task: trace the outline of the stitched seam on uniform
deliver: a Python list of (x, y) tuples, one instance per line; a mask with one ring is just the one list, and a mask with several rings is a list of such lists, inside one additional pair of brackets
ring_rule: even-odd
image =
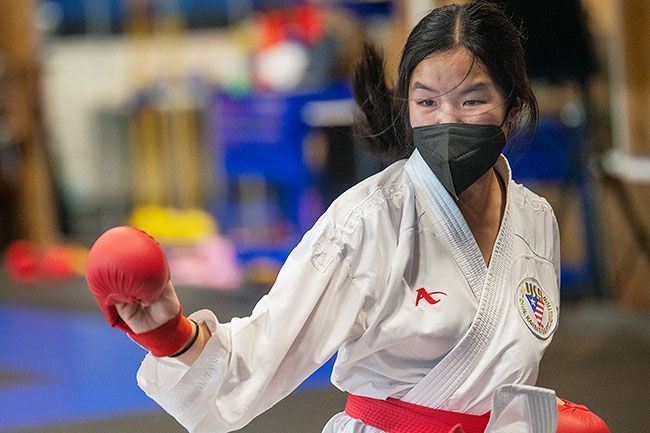
[(371, 193), (347, 214), (341, 226), (345, 228), (356, 229), (362, 219), (380, 210), (381, 209), (396, 197), (403, 195), (403, 187), (412, 185), (409, 183), (406, 184), (394, 183), (376, 186)]
[[(328, 247), (333, 245), (337, 255), (346, 267), (346, 276), (350, 283), (358, 292), (362, 296), (363, 302), (364, 324), (367, 328), (367, 316), (370, 314), (365, 309), (369, 295), (357, 281), (352, 272), (351, 257), (341, 257), (344, 248), (345, 240), (348, 236), (347, 233), (355, 233), (358, 228), (366, 217), (379, 210), (392, 199), (403, 194), (402, 188), (405, 184), (393, 183), (382, 186), (378, 186), (358, 205), (349, 212), (342, 225), (338, 226), (334, 226), (329, 225), (325, 231), (316, 241), (312, 253), (312, 262), (318, 269), (325, 270), (336, 258), (332, 256), (333, 251)], [(318, 254), (323, 254), (330, 258), (328, 263), (323, 265), (319, 265), (313, 261)], [(388, 198), (386, 192), (389, 192)]]
[[(179, 416), (184, 417), (188, 414), (183, 414), (198, 399), (200, 394), (204, 391), (213, 376), (219, 370), (220, 364), (228, 354), (225, 348), (221, 347), (217, 352), (217, 356), (212, 357), (207, 366), (198, 377), (189, 377), (189, 381), (192, 386), (188, 391), (187, 386), (183, 386), (172, 394), (175, 400), (178, 399), (176, 403), (169, 403), (172, 409), (171, 412), (182, 414)], [(196, 376), (191, 374), (193, 370), (189, 370), (186, 375)]]
[(533, 429), (533, 433), (544, 433), (550, 431), (553, 421), (553, 411), (557, 412), (555, 399), (549, 399), (546, 395), (538, 393), (532, 393), (529, 391), (526, 392), (528, 403), (527, 407)]
[[(402, 190), (403, 184), (389, 184), (382, 187), (379, 186), (365, 199), (358, 206), (353, 209), (345, 220), (341, 228), (346, 228), (345, 232), (340, 228), (336, 227), (336, 237), (339, 241), (341, 245), (345, 244), (344, 240), (347, 233), (355, 233), (365, 218), (372, 213), (381, 209), (382, 205), (386, 204), (395, 197), (403, 194)], [(344, 260), (348, 268), (348, 276), (354, 283), (364, 297), (367, 296), (361, 288), (361, 286), (355, 281), (355, 277), (352, 273), (351, 257), (345, 257)], [(364, 206), (368, 200), (373, 200), (373, 206)], [(388, 197), (385, 195), (387, 188), (391, 194)], [(398, 188), (397, 192), (395, 189), (396, 185)], [(381, 197), (376, 196), (381, 193)], [(339, 254), (343, 248), (341, 247)]]
[(365, 216), (369, 215), (373, 211), (380, 208), (380, 202), (376, 198), (378, 194), (381, 194), (384, 201), (383, 192), (381, 188), (378, 185), (375, 189), (347, 214), (341, 227), (349, 227), (353, 229), (360, 221), (360, 215)]
[(521, 191), (521, 203), (522, 207), (529, 203), (531, 208), (535, 211), (539, 212), (540, 211), (550, 212), (553, 213), (553, 209), (546, 199), (534, 193), (524, 186), (520, 184), (514, 183)]
[(310, 260), (313, 266), (321, 272), (325, 272), (330, 265), (338, 258), (340, 258), (343, 250), (343, 242), (339, 233), (328, 215), (324, 215), (327, 218), (326, 225), (323, 231), (315, 240), (311, 252)]
[(361, 309), (357, 319), (361, 320), (362, 327), (366, 332), (368, 325), (368, 319), (369, 313), (366, 309), (366, 304), (369, 298), (369, 295), (365, 293), (362, 287), (356, 280), (356, 278), (352, 274), (351, 258), (347, 258), (343, 260), (343, 262), (347, 269), (347, 278), (349, 281), (351, 286), (355, 288), (363, 299)]
[(320, 245), (316, 245), (310, 259), (311, 262), (314, 267), (321, 272), (325, 272), (329, 266), (334, 260), (333, 256), (327, 253), (327, 251)]
[(513, 234), (523, 241), (528, 247), (533, 256), (540, 259), (545, 261), (552, 265), (554, 267), (552, 260), (543, 256), (539, 254), (535, 251), (534, 250), (524, 237), (517, 233)]
[(547, 431), (545, 428), (546, 426), (544, 422), (545, 420), (545, 416), (544, 409), (546, 408), (541, 407), (539, 411), (532, 410), (532, 408), (537, 408), (539, 403), (543, 403), (537, 397), (536, 395), (532, 395), (528, 394), (528, 404), (527, 406), (530, 419), (531, 419), (532, 433), (543, 433)]
[(421, 231), (415, 226), (409, 226), (399, 231), (400, 235), (403, 234), (405, 234), (409, 232), (416, 232), (420, 233)]
[[(406, 183), (394, 183), (378, 186), (373, 191), (362, 203), (351, 211), (345, 221), (344, 227), (349, 228), (348, 232), (355, 232), (362, 223), (363, 219), (387, 206), (389, 202), (404, 194), (403, 187), (414, 187), (410, 181)], [(364, 331), (368, 328), (371, 315), (367, 305), (370, 295), (357, 280), (352, 271), (351, 257), (345, 257), (343, 260), (347, 268), (347, 276), (351, 283), (358, 291), (363, 299), (362, 309), (360, 317)], [(365, 208), (361, 207), (369, 200), (373, 200), (373, 206)], [(400, 231), (400, 234), (413, 228), (412, 226)], [(337, 230), (337, 233), (342, 236), (341, 230)], [(363, 208), (363, 212), (358, 210)], [(377, 194), (381, 194), (380, 198)]]

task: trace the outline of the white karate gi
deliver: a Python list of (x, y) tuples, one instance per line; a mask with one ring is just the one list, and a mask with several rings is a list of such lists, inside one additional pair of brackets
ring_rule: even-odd
[[(269, 294), (263, 297), (248, 318), (235, 318), (229, 323), (220, 323), (207, 309), (193, 314), (192, 319), (206, 322), (214, 335), (191, 369), (172, 359), (147, 356), (138, 373), (138, 383), (144, 391), (191, 432), (224, 432), (238, 429), (285, 397), (338, 350), (331, 382), (342, 391), (380, 399), (391, 397), (434, 408), (480, 415), (491, 410), (493, 391), (505, 384), (535, 385), (540, 360), (556, 327), (559, 310), (559, 240), (556, 220), (548, 202), (512, 181), (505, 157), (501, 157), (495, 167), (507, 185), (507, 204), (489, 268), (456, 204), (416, 151), (408, 160), (401, 160), (345, 192), (329, 208), (289, 256)], [(339, 412), (326, 425), (324, 432), (366, 433), (379, 431)]]

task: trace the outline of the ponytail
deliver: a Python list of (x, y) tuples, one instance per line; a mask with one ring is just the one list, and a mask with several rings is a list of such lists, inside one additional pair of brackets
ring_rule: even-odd
[(370, 45), (366, 45), (361, 59), (355, 70), (353, 80), (353, 93), (360, 110), (355, 121), (355, 132), (362, 138), (361, 145), (378, 158), (387, 162), (392, 162), (409, 156), (412, 151), (412, 146), (407, 145), (413, 141), (407, 139), (406, 128), (403, 110), (407, 108), (405, 103), (397, 103), (394, 90), (388, 88), (384, 71), (384, 57), (383, 53)]

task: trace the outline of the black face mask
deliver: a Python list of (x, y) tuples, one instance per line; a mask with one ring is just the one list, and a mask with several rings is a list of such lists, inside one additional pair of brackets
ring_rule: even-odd
[(427, 164), (449, 193), (455, 198), (488, 171), (496, 162), (506, 143), (505, 135), (499, 126), (455, 123), (447, 123), (413, 128), (415, 146)]

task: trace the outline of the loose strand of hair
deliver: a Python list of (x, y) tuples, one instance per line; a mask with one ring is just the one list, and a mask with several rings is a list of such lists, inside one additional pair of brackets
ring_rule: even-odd
[(364, 54), (355, 71), (353, 82), (353, 93), (360, 111), (355, 122), (355, 133), (362, 138), (361, 143), (366, 149), (382, 160), (387, 161), (395, 159), (395, 155), (400, 153), (396, 150), (401, 147), (403, 140), (400, 130), (399, 119), (395, 114), (394, 99), (394, 91), (387, 86), (384, 68), (384, 54), (368, 43), (364, 48)]

